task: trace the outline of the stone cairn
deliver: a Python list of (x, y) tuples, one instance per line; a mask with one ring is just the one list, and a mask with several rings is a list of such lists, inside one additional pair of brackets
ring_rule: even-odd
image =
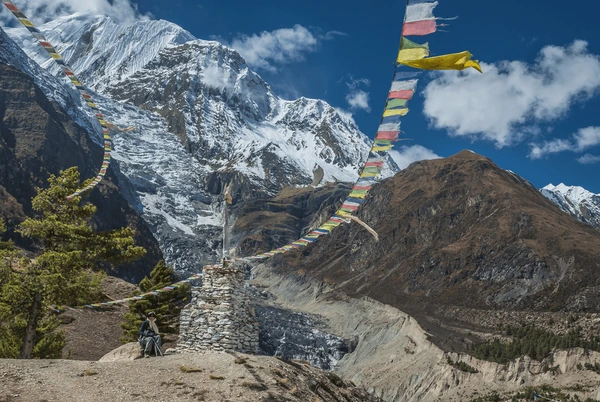
[(180, 336), (176, 347), (176, 351), (201, 351), (205, 350), (238, 352), (256, 354), (258, 346), (259, 325), (248, 294), (245, 288), (245, 271), (231, 265), (226, 267), (220, 266), (204, 266), (203, 271), (202, 287), (192, 289), (192, 301), (181, 311), (180, 322)]

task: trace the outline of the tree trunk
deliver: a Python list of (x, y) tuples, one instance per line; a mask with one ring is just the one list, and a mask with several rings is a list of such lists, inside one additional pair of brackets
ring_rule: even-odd
[(32, 305), (26, 329), (22, 347), (19, 358), (22, 359), (32, 359), (32, 353), (35, 340), (35, 335), (38, 325), (40, 313), (42, 302), (42, 296), (40, 292), (36, 292), (34, 296)]

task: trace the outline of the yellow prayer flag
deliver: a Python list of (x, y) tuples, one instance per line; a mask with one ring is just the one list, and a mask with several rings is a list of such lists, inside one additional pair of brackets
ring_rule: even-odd
[(429, 50), (425, 48), (414, 48), (410, 49), (403, 49), (398, 52), (397, 62), (400, 63), (413, 60), (422, 59), (429, 56)]
[(471, 60), (472, 55), (469, 51), (464, 51), (459, 53), (451, 54), (408, 61), (399, 61), (399, 63), (405, 65), (416, 68), (427, 70), (463, 70), (469, 67), (474, 67), (478, 72), (483, 73), (479, 64), (476, 60)]
[(355, 192), (354, 191), (349, 194), (349, 197), (358, 198), (364, 199), (367, 195), (367, 193), (363, 193)]
[(389, 109), (384, 111), (383, 116), (384, 117), (392, 116), (397, 115), (404, 116), (408, 113), (409, 109), (407, 108), (401, 108), (399, 109)]
[[(379, 173), (367, 172), (362, 172), (359, 177), (362, 178), (375, 177), (379, 175)], [(375, 150), (376, 146), (375, 148), (374, 146), (372, 150)], [(390, 148), (391, 150), (391, 145)]]
[(34, 27), (35, 25), (30, 21), (24, 18), (19, 18), (20, 22), (25, 26), (30, 27)]
[[(388, 145), (384, 146), (373, 146), (371, 149), (372, 152), (380, 152), (387, 151), (393, 148), (393, 145)], [(365, 176), (361, 175), (361, 177), (374, 177), (376, 176), (375, 174), (371, 176)]]

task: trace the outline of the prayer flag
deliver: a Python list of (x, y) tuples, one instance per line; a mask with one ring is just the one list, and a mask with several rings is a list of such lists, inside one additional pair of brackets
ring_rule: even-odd
[(390, 92), (404, 90), (414, 90), (418, 81), (417, 79), (413, 79), (411, 80), (397, 81), (393, 81), (391, 85)]
[(431, 20), (435, 18), (433, 14), (433, 10), (438, 4), (437, 0), (433, 2), (411, 3), (407, 4), (405, 22), (413, 22), (425, 20)]
[(384, 111), (383, 116), (385, 117), (399, 115), (399, 116), (403, 116), (407, 114), (409, 110), (408, 108), (399, 108), (397, 109), (389, 109)]
[(482, 74), (482, 70), (477, 60), (471, 60), (472, 55), (469, 51), (464, 51), (459, 53), (451, 54), (440, 56), (425, 58), (425, 59), (402, 62), (402, 64), (412, 67), (427, 70), (463, 70), (469, 67), (474, 68)]
[(424, 20), (404, 23), (402, 34), (404, 36), (422, 36), (430, 34), (436, 31), (437, 24), (435, 19), (430, 19), (428, 20)]

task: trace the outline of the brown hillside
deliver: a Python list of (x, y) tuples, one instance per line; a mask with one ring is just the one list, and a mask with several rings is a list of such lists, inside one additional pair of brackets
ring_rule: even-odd
[(366, 295), (411, 313), (442, 305), (497, 309), (501, 308), (535, 310), (600, 311), (600, 233), (562, 212), (525, 180), (496, 166), (491, 160), (468, 151), (464, 151), (449, 158), (415, 163), (395, 176), (376, 185), (357, 215), (377, 231), (381, 240), (375, 243), (373, 237), (356, 224), (343, 225), (305, 250), (280, 256), (272, 264), (282, 272), (297, 271), (323, 280), (354, 296)]

